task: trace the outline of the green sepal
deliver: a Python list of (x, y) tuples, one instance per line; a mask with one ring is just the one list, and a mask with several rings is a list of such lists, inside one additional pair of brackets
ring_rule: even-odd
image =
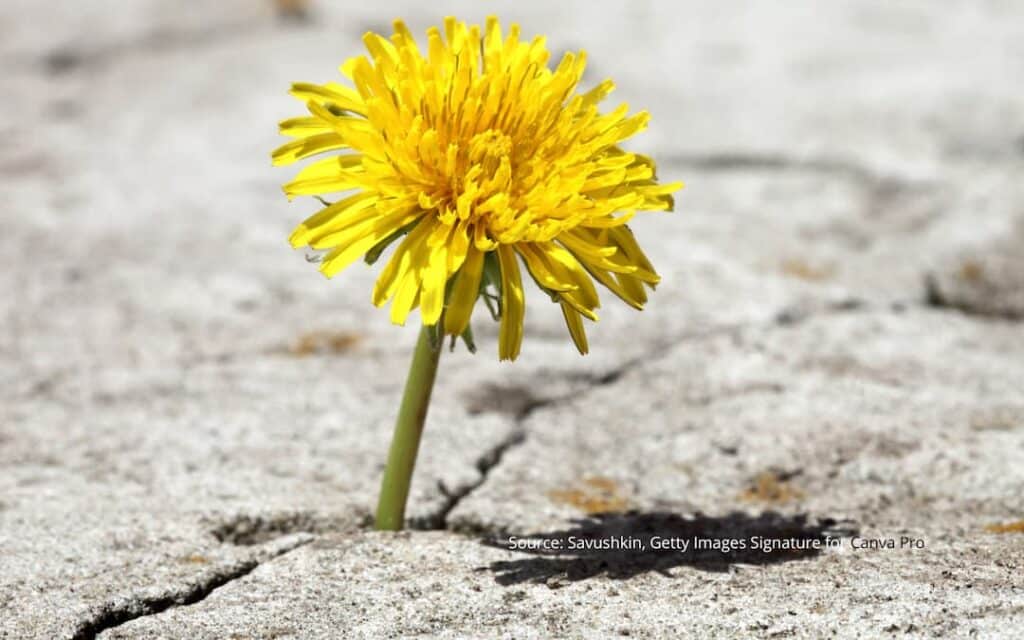
[(334, 103), (326, 103), (324, 106), (328, 112), (335, 116), (341, 117), (346, 116), (358, 116), (362, 115), (353, 111), (343, 108), (339, 106)]
[(373, 265), (380, 257), (385, 250), (398, 238), (403, 236), (413, 229), (421, 220), (418, 219), (395, 231), (381, 240), (370, 249), (367, 252), (364, 257), (364, 261), (369, 265)]
[[(470, 353), (475, 354), (477, 349), (474, 340), (471, 326), (467, 325), (466, 329), (459, 336), (465, 344), (467, 349)], [(456, 340), (456, 336), (453, 335), (451, 341), (450, 350), (454, 351)]]
[(429, 326), (424, 326), (428, 334), (431, 348), (436, 351), (443, 347), (443, 320), (439, 320), (439, 322)]
[[(495, 252), (491, 251), (485, 254), (479, 295), (484, 301), (494, 321), (500, 321), (502, 313), (501, 303), (502, 297), (502, 282), (500, 265)], [(488, 292), (488, 286), (493, 287), (495, 293)]]

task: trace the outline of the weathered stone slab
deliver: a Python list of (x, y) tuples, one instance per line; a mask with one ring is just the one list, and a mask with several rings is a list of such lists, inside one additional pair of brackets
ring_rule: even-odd
[[(691, 562), (676, 551), (644, 554), (604, 552), (558, 557), (515, 553), (482, 545), (476, 540), (440, 532), (398, 535), (362, 534), (324, 537), (271, 562), (216, 591), (200, 603), (132, 621), (100, 636), (104, 640), (146, 638), (190, 639), (292, 637), (310, 638), (451, 637), (508, 638), (644, 638), (829, 637), (848, 638), (897, 634), (1000, 638), (1020, 624), (1023, 595), (1007, 557), (1014, 549), (1005, 539), (983, 548), (939, 545), (920, 551), (855, 551), (848, 548), (804, 556), (746, 553), (742, 564), (712, 558)], [(653, 530), (664, 534), (680, 531), (664, 522)], [(643, 524), (634, 521), (617, 527), (624, 532)]]
[[(99, 367), (86, 374), (73, 373), (5, 400), (0, 450), (2, 505), (0, 513), (4, 558), (0, 589), (0, 628), (10, 635), (29, 630), (36, 637), (67, 637), (116, 601), (169, 592), (251, 557), (250, 546), (289, 532), (344, 531), (364, 526), (371, 517), (401, 380), (382, 378), (380, 372), (401, 368), (349, 354), (296, 357), (282, 353), (185, 367)], [(440, 522), (450, 500), (447, 493), (461, 491), (483, 479), (477, 462), (514, 433), (513, 420), (492, 412), (471, 417), (453, 393), (435, 403), (411, 498), (410, 517), (431, 527)]]
[(449, 522), (458, 528), (529, 532), (547, 529), (588, 510), (661, 509), (715, 513), (777, 505), (826, 517), (849, 518), (871, 527), (920, 526), (935, 534), (972, 531), (1020, 512), (1024, 474), (1012, 463), (1024, 450), (1024, 355), (1019, 325), (1000, 321), (978, 322), (945, 312), (851, 310), (815, 316), (794, 324), (727, 329), (682, 339), (665, 352), (639, 362), (613, 383), (532, 413), (525, 422), (526, 442), (508, 453), (484, 485), (457, 506)]

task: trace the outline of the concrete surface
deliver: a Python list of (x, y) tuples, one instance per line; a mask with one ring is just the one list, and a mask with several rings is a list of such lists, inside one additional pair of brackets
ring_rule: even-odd
[[(166, 1), (34, 3), (18, 0), (0, 5), (0, 134), (0, 295), (0, 638), (629, 637), (1015, 637), (1024, 624), (1024, 121), (1024, 8), (1015, 3), (835, 2), (822, 6), (734, 3), (453, 2), (435, 9), (418, 2), (319, 3), (285, 16), (270, 2), (171, 3)], [(276, 121), (300, 108), (284, 91), (292, 80), (326, 81), (343, 58), (361, 51), (360, 34), (402, 15), (418, 33), (448, 12), (475, 21), (492, 12), (548, 36), (553, 51), (586, 47), (591, 63), (586, 82), (614, 77), (618, 99), (653, 112), (652, 127), (631, 146), (656, 155), (662, 177), (687, 181), (675, 214), (651, 214), (632, 225), (664, 279), (642, 315), (609, 300), (590, 332), (591, 356), (576, 356), (554, 307), (531, 295), (523, 355), (514, 365), (496, 363), (496, 327), (481, 313), (474, 322), (481, 352), (445, 354), (412, 495), (409, 533), (380, 535), (367, 529), (414, 331), (392, 327), (368, 302), (374, 270), (356, 267), (329, 283), (284, 243), (290, 228), (314, 207), (279, 195), (290, 171), (270, 168)], [(658, 551), (654, 539), (747, 540), (746, 550)], [(790, 544), (839, 540), (838, 549), (759, 551), (754, 539)], [(635, 540), (644, 550), (568, 550), (578, 540)], [(509, 549), (509, 535), (562, 544), (560, 553)], [(855, 548), (891, 539), (897, 548)]]

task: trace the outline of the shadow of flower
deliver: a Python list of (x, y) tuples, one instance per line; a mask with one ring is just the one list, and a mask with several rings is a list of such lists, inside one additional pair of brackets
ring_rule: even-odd
[(788, 516), (769, 511), (755, 516), (739, 512), (713, 517), (697, 514), (685, 516), (667, 512), (634, 512), (600, 515), (575, 521), (573, 528), (529, 536), (507, 536), (483, 540), (484, 545), (530, 554), (527, 558), (492, 563), (486, 570), (494, 571), (497, 583), (505, 586), (527, 582), (576, 581), (602, 576), (614, 579), (628, 579), (653, 570), (667, 576), (673, 567), (687, 566), (706, 571), (725, 571), (734, 564), (765, 565), (817, 557), (830, 543), (837, 544), (840, 538), (854, 535), (858, 532), (852, 523), (826, 519), (811, 520), (805, 515)]

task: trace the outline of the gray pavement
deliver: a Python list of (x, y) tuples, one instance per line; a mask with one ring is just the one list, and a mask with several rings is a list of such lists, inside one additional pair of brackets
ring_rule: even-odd
[[(845, 0), (812, 7), (778, 3), (568, 2), (312, 3), (305, 15), (282, 16), (271, 2), (13, 2), (0, 5), (0, 226), (0, 631), (0, 638), (335, 638), (1015, 637), (1024, 626), (1024, 98), (1024, 7), (1012, 2), (896, 3)], [(279, 194), (291, 171), (270, 167), (277, 120), (299, 113), (285, 89), (293, 80), (330, 81), (340, 60), (361, 51), (360, 35), (401, 15), (418, 34), (448, 13), (478, 21), (491, 12), (547, 37), (552, 50), (588, 49), (587, 84), (612, 76), (619, 99), (653, 112), (651, 128), (630, 146), (656, 155), (662, 178), (687, 182), (674, 213), (642, 215), (633, 227), (664, 279), (643, 314), (609, 300), (590, 333), (591, 355), (576, 356), (556, 308), (531, 291), (523, 353), (514, 364), (496, 362), (496, 328), (482, 312), (474, 321), (480, 353), (445, 353), (410, 501), (410, 532), (381, 535), (368, 527), (415, 329), (394, 327), (368, 301), (375, 270), (357, 266), (328, 282), (284, 242), (291, 227), (315, 207)], [(746, 540), (745, 550), (658, 550), (655, 539)], [(565, 548), (580, 539), (641, 541), (643, 550)], [(509, 535), (563, 545), (558, 552), (510, 548)], [(754, 541), (819, 543), (820, 549), (758, 549)]]

